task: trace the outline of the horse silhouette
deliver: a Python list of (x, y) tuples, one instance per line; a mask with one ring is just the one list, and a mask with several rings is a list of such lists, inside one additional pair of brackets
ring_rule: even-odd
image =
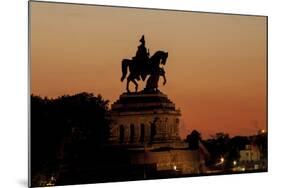
[[(127, 81), (126, 88), (127, 92), (130, 93), (129, 87), (129, 83), (132, 82), (135, 84), (135, 92), (139, 91), (138, 90), (138, 85), (137, 81), (139, 81), (140, 80), (139, 75), (141, 75), (143, 81), (144, 81), (147, 75), (159, 75), (160, 64), (165, 65), (168, 57), (168, 52), (161, 51), (157, 51), (156, 53), (149, 58), (149, 61), (142, 64), (143, 67), (138, 67), (135, 60), (133, 59), (123, 59), (122, 62), (122, 74), (121, 81), (123, 82), (126, 77), (127, 76)], [(128, 76), (127, 75), (128, 67), (130, 72)]]

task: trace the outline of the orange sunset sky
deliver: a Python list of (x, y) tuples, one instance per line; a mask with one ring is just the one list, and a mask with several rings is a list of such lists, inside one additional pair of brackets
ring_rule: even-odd
[[(146, 44), (150, 51), (151, 55), (158, 50), (169, 51), (169, 56), (165, 67), (167, 83), (164, 87), (160, 79), (160, 90), (170, 98), (182, 112), (181, 127), (181, 135), (184, 136), (195, 128), (206, 138), (218, 132), (228, 133), (232, 136), (237, 135), (254, 135), (258, 129), (266, 129), (266, 94), (267, 30), (266, 32), (267, 18), (260, 16), (249, 16), (158, 10), (96, 6), (50, 3), (31, 2), (30, 7), (31, 93), (42, 96), (55, 97), (66, 94), (74, 94), (83, 91), (101, 95), (111, 103), (118, 99), (119, 95), (124, 92), (126, 83), (120, 82), (121, 72), (121, 62), (123, 58), (130, 58), (135, 55), (141, 34), (145, 34)], [(144, 84), (140, 84), (141, 90)]]

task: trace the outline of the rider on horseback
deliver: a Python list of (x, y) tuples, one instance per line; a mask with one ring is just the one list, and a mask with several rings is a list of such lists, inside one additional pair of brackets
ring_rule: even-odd
[(144, 35), (142, 35), (142, 38), (140, 40), (141, 44), (138, 47), (138, 49), (136, 53), (135, 57), (133, 57), (134, 62), (135, 60), (136, 66), (136, 70), (137, 68), (136, 75), (137, 79), (140, 80), (140, 75), (143, 81), (144, 80), (145, 80), (146, 75), (145, 74), (145, 65), (149, 60), (149, 55), (150, 57), (149, 50), (147, 50), (145, 46), (145, 42)]
[[(150, 55), (145, 46), (145, 40), (143, 35), (141, 39), (140, 38), (141, 45), (138, 46), (138, 50), (137, 51), (136, 56), (131, 59), (123, 59), (121, 65), (122, 70), (122, 74), (121, 81), (123, 82), (125, 78), (127, 78), (127, 82), (126, 87), (127, 92), (130, 93), (129, 87), (129, 83), (132, 82), (135, 84), (135, 92), (139, 91), (138, 90), (138, 85), (137, 80), (140, 80), (140, 75), (142, 79), (144, 82), (148, 74), (150, 77), (148, 81), (147, 79), (147, 84), (146, 88), (150, 91), (156, 91), (158, 90), (158, 86), (159, 76), (163, 76), (164, 80), (164, 84), (166, 82), (165, 73), (164, 69), (159, 66), (161, 65), (165, 65), (168, 57), (168, 52), (162, 51), (158, 51), (154, 53), (151, 57), (149, 57)], [(128, 76), (127, 77), (128, 70), (129, 72)]]

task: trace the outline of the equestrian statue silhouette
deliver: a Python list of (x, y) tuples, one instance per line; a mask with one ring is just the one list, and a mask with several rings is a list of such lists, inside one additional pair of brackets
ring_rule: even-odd
[[(163, 85), (164, 84), (165, 86), (166, 82), (165, 72), (163, 66), (161, 69), (160, 65), (165, 65), (168, 57), (168, 52), (160, 51), (155, 52), (151, 57), (149, 57), (150, 55), (149, 50), (146, 49), (144, 36), (144, 34), (140, 40), (141, 44), (138, 47), (138, 49), (136, 53), (136, 56), (131, 59), (123, 59), (122, 62), (122, 74), (121, 81), (123, 82), (126, 77), (127, 76), (127, 82), (126, 87), (127, 92), (130, 93), (129, 87), (129, 83), (132, 82), (135, 84), (135, 92), (139, 91), (138, 90), (138, 85), (137, 80), (138, 82), (141, 78), (144, 82), (146, 78), (149, 75), (144, 91), (147, 91), (151, 92), (158, 91), (158, 84), (159, 78), (161, 75), (164, 79)], [(128, 77), (127, 75), (129, 67), (129, 72)]]

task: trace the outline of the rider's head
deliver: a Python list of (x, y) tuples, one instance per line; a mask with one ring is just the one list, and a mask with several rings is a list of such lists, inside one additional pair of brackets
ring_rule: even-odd
[(145, 42), (144, 35), (143, 34), (140, 40), (140, 41), (144, 46)]

